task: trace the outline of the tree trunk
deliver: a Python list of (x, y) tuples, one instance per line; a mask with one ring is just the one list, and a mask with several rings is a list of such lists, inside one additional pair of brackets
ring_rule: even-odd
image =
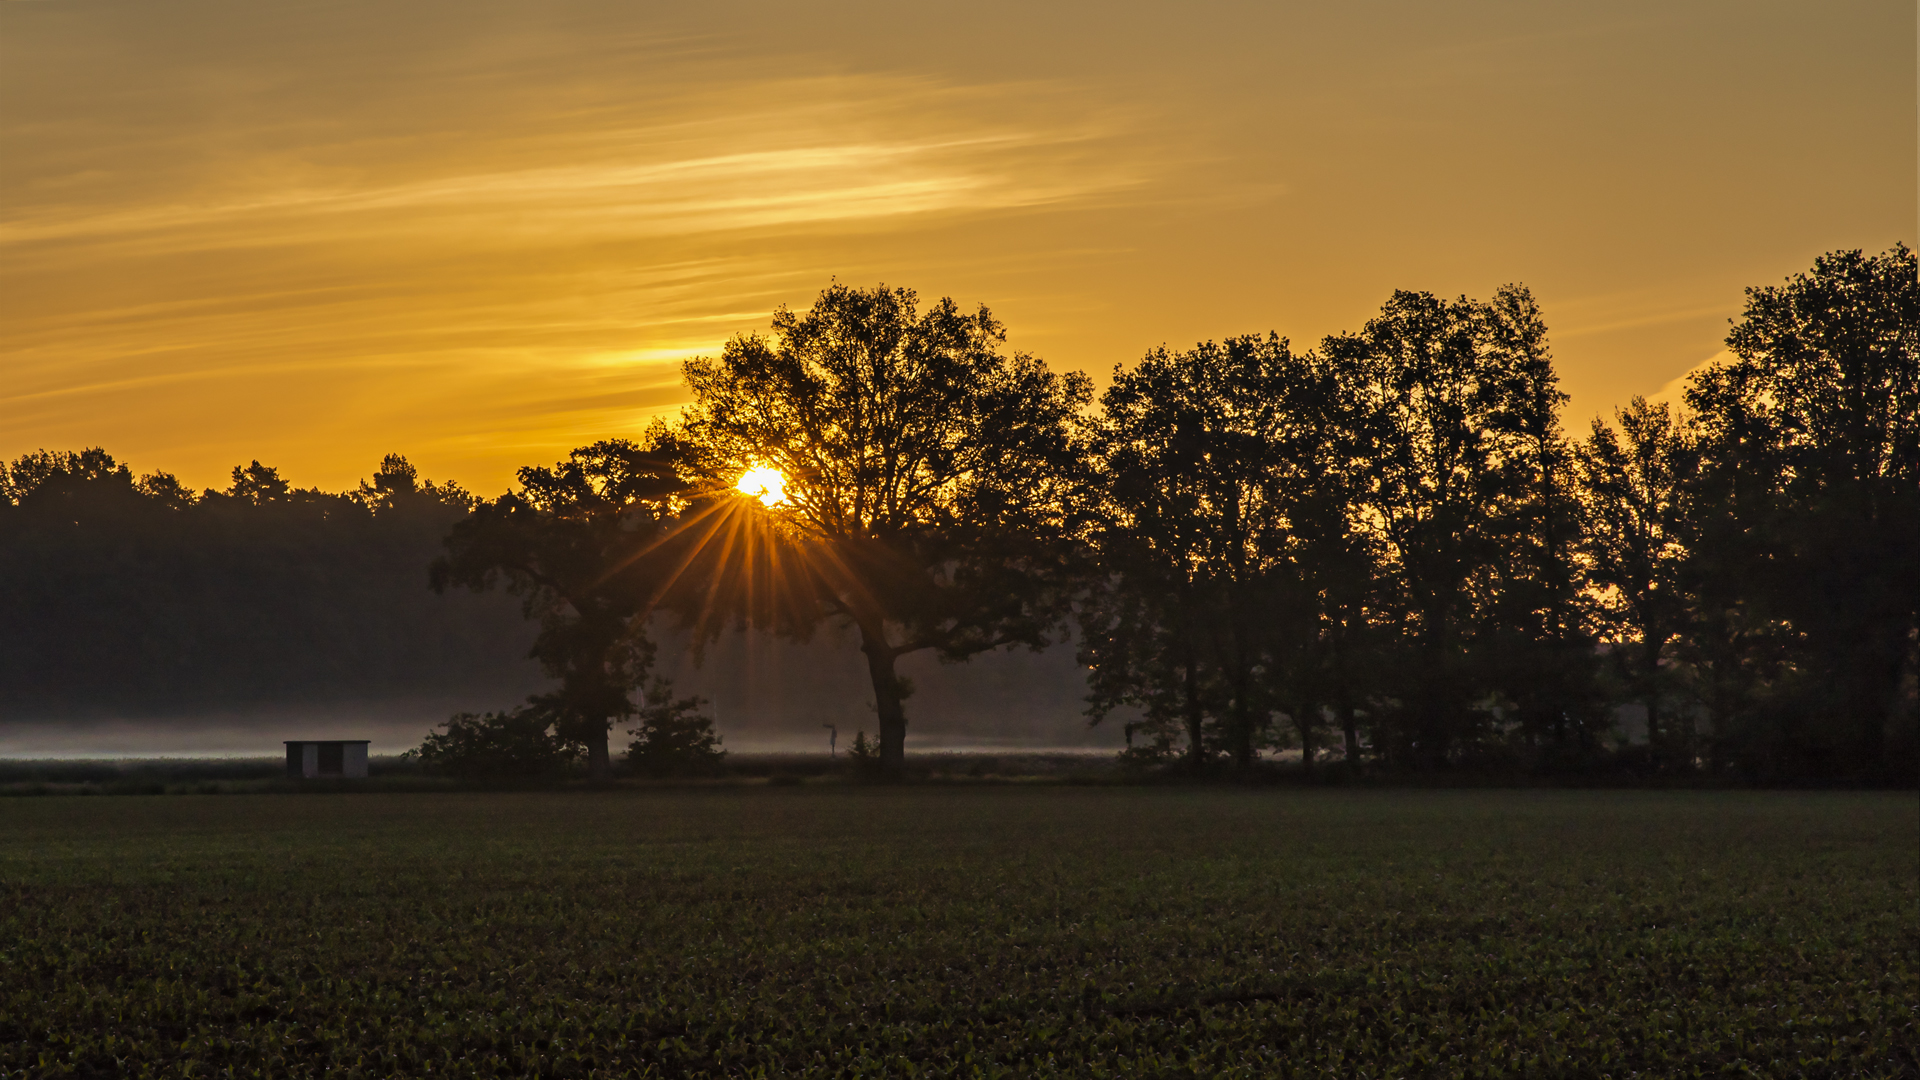
[(904, 776), (904, 745), (906, 726), (900, 683), (895, 671), (897, 652), (888, 645), (883, 633), (871, 633), (862, 627), (862, 650), (867, 656), (879, 725), (880, 769), (885, 778), (897, 780)]
[(1909, 638), (1903, 626), (1883, 625), (1865, 647), (1851, 652), (1847, 658), (1859, 669), (1854, 681), (1858, 688), (1855, 703), (1849, 711), (1854, 722), (1850, 742), (1851, 760), (1846, 767), (1851, 770), (1883, 773), (1888, 769), (1886, 731), (1889, 721), (1898, 715), (1898, 704), (1904, 679)]
[(1649, 758), (1656, 770), (1664, 767), (1667, 754), (1672, 750), (1666, 744), (1669, 740), (1663, 735), (1660, 693), (1658, 684), (1661, 647), (1653, 642), (1654, 634), (1650, 629), (1643, 629), (1641, 642), (1643, 671), (1641, 678), (1642, 697), (1646, 713), (1646, 732)]
[(1449, 627), (1442, 613), (1445, 609), (1437, 602), (1427, 604), (1425, 620), (1430, 627), (1422, 635), (1423, 655), (1419, 658), (1420, 676), (1417, 684), (1420, 700), (1415, 710), (1414, 745), (1408, 748), (1408, 764), (1417, 770), (1430, 771), (1444, 767), (1458, 719), (1451, 667), (1448, 661), (1447, 650)]
[(1340, 719), (1344, 741), (1345, 769), (1350, 775), (1358, 773), (1360, 762), (1360, 749), (1357, 733), (1356, 711), (1351, 702), (1342, 701), (1340, 708)]
[(1189, 744), (1189, 766), (1196, 775), (1201, 772), (1205, 763), (1203, 740), (1203, 715), (1197, 687), (1197, 674), (1191, 648), (1186, 658), (1184, 687)]
[(1232, 752), (1235, 768), (1242, 773), (1250, 771), (1254, 758), (1252, 720), (1251, 711), (1248, 707), (1245, 680), (1241, 679), (1236, 689), (1233, 710)]
[(1350, 778), (1358, 773), (1360, 751), (1357, 733), (1356, 710), (1351, 698), (1351, 682), (1348, 671), (1348, 657), (1349, 643), (1346, 636), (1347, 620), (1343, 617), (1336, 625), (1338, 631), (1332, 640), (1335, 700), (1334, 710), (1343, 736), (1344, 770)]
[(1296, 727), (1300, 736), (1302, 755), (1302, 772), (1310, 775), (1313, 771), (1315, 751), (1314, 736), (1314, 726), (1306, 720), (1307, 710), (1300, 707), (1294, 714)]
[(1644, 700), (1649, 757), (1657, 768), (1665, 764), (1664, 760), (1669, 750), (1661, 733), (1661, 722), (1658, 695), (1650, 686)]
[(587, 733), (588, 769), (589, 778), (594, 781), (606, 781), (612, 779), (612, 773), (609, 749), (609, 723), (595, 727)]

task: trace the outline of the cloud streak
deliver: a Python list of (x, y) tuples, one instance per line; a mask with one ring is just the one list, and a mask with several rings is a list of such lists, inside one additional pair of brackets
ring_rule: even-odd
[[(0, 4), (0, 454), (96, 444), (202, 484), (257, 456), (307, 484), (348, 485), (389, 450), (409, 452), (427, 473), (494, 490), (518, 467), (593, 438), (632, 432), (678, 402), (677, 361), (764, 325), (778, 304), (804, 305), (827, 280), (901, 284), (994, 307), (1024, 350), (1099, 374), (1155, 345), (1273, 329), (1304, 343), (1359, 325), (1395, 287), (1484, 296), (1501, 282), (1523, 280), (1543, 299), (1577, 415), (1662, 383), (1714, 347), (1744, 285), (1775, 280), (1830, 247), (1911, 239), (1913, 143), (1882, 135), (1912, 128), (1910, 12), (1755, 10), (1724, 0), (1686, 9), (1634, 0), (1602, 19), (1572, 8), (1413, 4), (1132, 6), (836, 4), (635, 5), (625, 0), (248, 3), (238, 0)], [(1797, 152), (1753, 158), (1792, 114)]]
[(459, 447), (459, 454), (523, 455), (523, 447), (630, 429), (679, 402), (678, 361), (763, 322), (796, 279), (818, 288), (818, 243), (1007, 215), (1121, 203), (1153, 185), (1156, 168), (1122, 144), (1137, 116), (1089, 106), (1061, 85), (954, 86), (922, 78), (837, 76), (736, 83), (646, 121), (631, 109), (594, 109), (566, 117), (524, 109), (477, 153), (394, 153), (394, 139), (349, 141), (289, 162), (272, 127), (240, 127), (212, 150), (197, 127), (146, 135), (140, 153), (171, 164), (150, 189), (126, 184), (122, 170), (87, 168), (35, 185), (0, 214), (0, 283), (15, 285), (18, 309), (0, 353), (14, 377), (0, 388), (0, 419), (19, 425), (78, 428), (79, 441), (97, 441), (83, 419), (150, 400), (184, 423), (220, 424), (269, 387), (303, 386), (305, 427), (401, 428), (415, 415), (458, 413), (453, 429), (412, 435), (407, 445)]
[[(1075, 104), (1056, 86), (949, 88), (914, 80), (844, 77), (746, 85), (702, 107), (712, 115), (649, 126), (605, 127), (511, 140), (491, 157), (509, 156), (513, 163), (449, 172), (444, 162), (420, 163), (411, 177), (380, 176), (407, 168), (373, 160), (350, 181), (303, 177), (320, 169), (260, 169), (254, 186), (224, 175), (220, 159), (206, 161), (200, 189), (159, 200), (121, 197), (107, 203), (20, 199), (0, 215), (0, 245), (40, 245), (77, 241), (139, 246), (151, 251), (283, 244), (397, 229), (414, 238), (488, 222), (507, 243), (554, 232), (615, 237), (683, 236), (744, 229), (773, 230), (941, 213), (982, 213), (1116, 196), (1149, 183), (1153, 169), (1115, 149), (1127, 132), (1126, 119), (1088, 109), (1045, 126), (991, 115), (1016, 100), (1055, 99), (1055, 104)], [(775, 110), (755, 105), (768, 100), (792, 103)]]

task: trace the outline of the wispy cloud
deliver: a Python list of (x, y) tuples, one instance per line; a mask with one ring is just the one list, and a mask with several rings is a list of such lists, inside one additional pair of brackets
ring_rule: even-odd
[(402, 139), (358, 136), (290, 151), (272, 125), (234, 125), (217, 141), (192, 125), (141, 134), (138, 156), (166, 164), (150, 185), (91, 160), (17, 186), (24, 194), (0, 207), (0, 274), (12, 297), (0, 417), (94, 441), (90, 418), (153, 403), (168, 417), (117, 425), (225, 424), (262, 395), (302, 386), (299, 399), (320, 422), (364, 430), (416, 426), (421, 415), (448, 416), (407, 441), (497, 457), (595, 432), (626, 430), (681, 401), (677, 365), (824, 283), (821, 249), (1016, 212), (1109, 205), (1151, 188), (1160, 169), (1124, 143), (1139, 118), (1088, 105), (1060, 84), (958, 85), (883, 75), (737, 81), (666, 109), (523, 110), (481, 144), (421, 151)]
[[(1566, 305), (1574, 312), (1575, 320), (1555, 332), (1555, 337), (1565, 339), (1713, 317), (1725, 319), (1728, 309), (1727, 304), (1696, 305), (1678, 308), (1660, 306), (1658, 300), (1644, 301), (1654, 309), (1627, 313), (1618, 313), (1594, 319), (1591, 312), (1582, 312), (1577, 304)], [(1587, 316), (1586, 321), (1579, 321), (1582, 314)]]
[(1730, 350), (1722, 349), (1666, 383), (1653, 393), (1645, 395), (1648, 401), (1658, 404), (1667, 403), (1676, 406), (1684, 406), (1687, 387), (1695, 375), (1715, 366), (1732, 362), (1735, 358)]
[[(16, 203), (0, 220), (0, 245), (93, 241), (157, 249), (276, 245), (376, 231), (420, 240), (486, 223), (504, 243), (578, 236), (678, 236), (743, 229), (770, 230), (939, 213), (979, 213), (1111, 196), (1144, 185), (1152, 170), (1108, 146), (1125, 130), (1113, 117), (1079, 116), (1038, 127), (964, 114), (955, 99), (979, 102), (981, 89), (953, 90), (896, 80), (843, 78), (740, 88), (736, 105), (708, 122), (570, 131), (551, 137), (525, 139), (512, 149), (519, 162), (448, 173), (444, 164), (422, 165), (424, 175), (316, 182), (265, 169), (258, 188), (210, 175), (205, 193), (179, 193), (160, 201)], [(755, 110), (743, 102), (797, 99), (782, 108)], [(1046, 88), (1007, 87), (991, 95), (1002, 100)], [(770, 142), (782, 145), (744, 151), (738, 145)]]
[[(804, 305), (827, 280), (901, 284), (994, 306), (1024, 350), (1100, 373), (1156, 344), (1272, 328), (1303, 342), (1359, 325), (1395, 287), (1482, 295), (1503, 280), (1538, 289), (1577, 416), (1603, 410), (1715, 350), (1743, 286), (1778, 279), (1828, 247), (1912, 240), (1911, 93), (1900, 89), (1899, 18), (1878, 9), (1779, 11), (1758, 20), (1646, 3), (1597, 16), (1575, 4), (1472, 10), (1437, 5), (989, 6), (960, 15), (936, 5), (636, 4), (628, 0), (341, 0), (317, 5), (201, 0), (139, 3), (0, 3), (0, 457), (38, 446), (102, 445), (203, 483), (256, 456), (310, 483), (345, 484), (389, 450), (419, 451), (422, 468), (487, 488), (581, 440), (629, 431), (677, 403), (677, 361), (759, 328), (778, 304)], [(1806, 152), (1753, 157), (1788, 115)]]

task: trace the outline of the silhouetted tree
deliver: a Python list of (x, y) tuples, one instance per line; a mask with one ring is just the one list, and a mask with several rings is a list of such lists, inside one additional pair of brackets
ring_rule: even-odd
[(232, 483), (226, 495), (257, 505), (287, 499), (292, 493), (289, 483), (279, 476), (277, 469), (262, 465), (256, 458), (247, 467), (235, 466), (232, 471)]
[(1690, 515), (1691, 485), (1697, 474), (1698, 446), (1690, 421), (1663, 404), (1655, 406), (1638, 396), (1614, 414), (1617, 430), (1596, 417), (1590, 437), (1578, 447), (1579, 476), (1586, 507), (1586, 528), (1582, 543), (1587, 579), (1596, 590), (1596, 615), (1623, 675), (1627, 692), (1646, 709), (1648, 742), (1656, 758), (1691, 760), (1690, 725), (1675, 716), (1670, 725), (1668, 703), (1676, 694), (1671, 666), (1674, 643), (1689, 631), (1693, 605), (1686, 588), (1686, 568), (1694, 525)]
[(479, 501), (457, 483), (438, 484), (420, 478), (416, 469), (403, 455), (389, 453), (385, 456), (372, 478), (361, 482), (351, 498), (377, 515), (385, 513), (406, 512), (425, 507), (455, 506), (470, 510)]
[(531, 703), (507, 711), (487, 714), (458, 713), (426, 736), (420, 747), (402, 754), (434, 772), (471, 780), (531, 779), (558, 775), (577, 759), (582, 747), (557, 734), (555, 713), (543, 704)]
[(647, 689), (645, 703), (635, 713), (640, 723), (628, 733), (637, 736), (628, 748), (627, 761), (637, 773), (659, 777), (670, 776), (709, 775), (719, 770), (727, 753), (721, 747), (722, 740), (715, 732), (713, 718), (701, 712), (706, 700), (696, 696), (674, 698), (670, 684), (656, 678)]
[(1494, 705), (1519, 706), (1521, 722), (1544, 713), (1548, 726), (1573, 727), (1561, 737), (1590, 738), (1593, 718), (1569, 715), (1576, 707), (1566, 673), (1546, 671), (1543, 686), (1502, 686), (1494, 665), (1513, 643), (1500, 640), (1496, 611), (1521, 620), (1515, 632), (1548, 645), (1535, 659), (1556, 664), (1571, 659), (1580, 642), (1569, 606), (1571, 535), (1554, 514), (1566, 512), (1565, 472), (1553, 414), (1561, 400), (1545, 350), (1545, 331), (1531, 297), (1520, 286), (1507, 286), (1491, 302), (1445, 301), (1424, 293), (1397, 292), (1361, 332), (1327, 339), (1322, 348), (1352, 394), (1357, 516), (1374, 535), (1383, 560), (1377, 609), (1401, 645), (1384, 654), (1375, 706), (1388, 723), (1376, 726), (1376, 739), (1394, 756), (1413, 766), (1433, 767), (1498, 735)]
[(1345, 506), (1327, 502), (1324, 415), (1329, 380), (1315, 358), (1294, 356), (1284, 340), (1271, 336), (1234, 338), (1177, 353), (1157, 349), (1131, 371), (1117, 369), (1092, 428), (1091, 446), (1098, 491), (1093, 536), (1101, 570), (1079, 615), (1082, 631), (1081, 661), (1090, 665), (1090, 713), (1096, 721), (1120, 705), (1141, 708), (1150, 733), (1176, 721), (1185, 735), (1189, 766), (1198, 769), (1217, 751), (1242, 768), (1250, 765), (1273, 712), (1285, 708), (1294, 718), (1310, 755), (1321, 680), (1314, 678), (1322, 635), (1318, 556), (1324, 554), (1326, 513), (1340, 520)]
[(650, 670), (656, 648), (646, 634), (646, 621), (662, 587), (662, 560), (648, 557), (669, 536), (675, 514), (684, 507), (685, 488), (668, 457), (623, 440), (608, 440), (575, 450), (555, 467), (527, 467), (519, 470), (520, 490), (481, 504), (447, 534), (446, 552), (430, 569), (435, 590), (461, 586), (478, 592), (500, 583), (522, 598), (525, 614), (541, 623), (531, 654), (562, 686), (541, 699), (556, 711), (556, 730), (562, 739), (585, 746), (590, 774), (601, 779), (611, 774), (607, 732), (614, 721), (635, 711), (630, 695)]
[[(194, 494), (168, 473), (135, 474), (102, 450), (29, 453), (0, 470), (0, 710), (10, 715), (401, 693), (499, 644), (501, 626), (427, 607), (416, 586), (425, 548), (444, 535), (434, 587), (507, 585), (540, 623), (531, 653), (561, 685), (511, 713), (455, 717), (432, 742), (433, 754), (552, 763), (577, 749), (605, 776), (609, 725), (636, 716), (635, 767), (717, 759), (710, 721), (660, 683), (634, 701), (653, 662), (648, 613), (675, 610), (704, 642), (729, 621), (803, 637), (825, 621), (859, 633), (881, 726), (874, 773), (900, 775), (910, 688), (896, 661), (919, 649), (956, 662), (991, 648), (1047, 645), (1077, 594), (1093, 716), (1138, 707), (1146, 737), (1132, 756), (1251, 762), (1290, 716), (1310, 765), (1331, 716), (1357, 764), (1366, 730), (1376, 756), (1415, 769), (1508, 755), (1535, 768), (1593, 765), (1610, 703), (1643, 702), (1654, 755), (1670, 767), (1705, 760), (1760, 776), (1912, 777), (1920, 735), (1920, 279), (1904, 245), (1877, 256), (1836, 251), (1781, 286), (1753, 290), (1727, 342), (1735, 357), (1692, 378), (1684, 417), (1637, 398), (1575, 447), (1565, 437), (1544, 319), (1527, 290), (1509, 285), (1484, 302), (1399, 291), (1364, 328), (1299, 355), (1272, 335), (1155, 353), (1115, 377), (1097, 418), (1081, 419), (1090, 383), (1005, 351), (1001, 324), (943, 300), (923, 313), (910, 290), (827, 288), (815, 304), (684, 368), (695, 401), (675, 428), (582, 448), (554, 467), (522, 469), (520, 490), (481, 505), (456, 485), (427, 482), (398, 454), (346, 494), (297, 488), (259, 460), (233, 469), (227, 489)], [(733, 485), (753, 465), (784, 473), (787, 498), (766, 507)], [(1621, 678), (1600, 679), (1603, 650)]]
[(1493, 683), (1535, 768), (1583, 769), (1601, 749), (1601, 737), (1612, 721), (1596, 658), (1592, 600), (1581, 577), (1580, 544), (1586, 529), (1573, 447), (1564, 435), (1559, 416), (1567, 400), (1552, 364), (1544, 318), (1532, 295), (1523, 287), (1507, 286), (1481, 307), (1487, 353), (1508, 372), (1499, 428), (1511, 433), (1511, 448), (1504, 453), (1504, 496), (1495, 506), (1502, 553), (1497, 562), (1483, 634), (1493, 653)]
[(173, 511), (186, 510), (198, 501), (198, 496), (190, 489), (181, 484), (177, 477), (169, 473), (157, 472), (141, 476), (136, 486), (140, 493), (157, 505)]
[(1273, 487), (1285, 527), (1269, 532), (1284, 572), (1282, 598), (1288, 616), (1268, 622), (1276, 697), (1290, 713), (1301, 744), (1303, 767), (1313, 768), (1322, 713), (1330, 711), (1341, 732), (1348, 771), (1358, 770), (1362, 758), (1358, 714), (1375, 680), (1379, 661), (1382, 540), (1369, 528), (1361, 497), (1371, 483), (1372, 463), (1364, 456), (1370, 424), (1360, 405), (1367, 399), (1342, 366), (1316, 351), (1283, 368), (1278, 389), (1287, 415), (1280, 459), (1284, 470)]
[(1899, 246), (1876, 257), (1850, 250), (1828, 254), (1783, 286), (1748, 289), (1746, 312), (1726, 340), (1736, 359), (1697, 374), (1686, 395), (1702, 429), (1702, 537), (1695, 561), (1702, 627), (1692, 654), (1709, 681), (1708, 699), (1722, 732), (1756, 768), (1818, 774), (1883, 769), (1892, 734), (1903, 760), (1914, 753), (1912, 677), (1920, 644), (1920, 288), (1913, 251)]
[(926, 649), (951, 662), (1005, 646), (1043, 647), (1066, 607), (1065, 516), (1080, 457), (1071, 435), (1075, 414), (1091, 395), (1084, 374), (1054, 375), (1035, 357), (1001, 352), (1005, 331), (984, 307), (969, 315), (945, 298), (922, 313), (910, 289), (857, 289), (835, 284), (804, 314), (782, 308), (774, 317), (771, 337), (737, 336), (718, 358), (691, 359), (683, 367), (693, 399), (679, 430), (692, 470), (712, 489), (727, 490), (750, 465), (772, 466), (786, 477), (786, 501), (767, 509), (791, 549), (776, 587), (797, 598), (778, 613), (761, 606), (756, 616), (799, 636), (824, 619), (857, 629), (875, 695), (883, 770), (897, 776), (904, 760), (906, 686), (895, 670), (899, 656)]
[[(421, 482), (411, 501), (375, 512), (344, 496), (293, 487), (268, 465), (242, 466), (227, 490), (196, 494), (167, 472), (134, 475), (103, 449), (74, 452), (39, 451), (0, 469), (0, 716), (47, 718), (90, 715), (151, 716), (200, 709), (453, 693), (480, 683), (520, 683), (510, 666), (525, 647), (519, 621), (499, 604), (437, 599), (422, 588), (425, 569), (447, 528), (468, 511), (452, 486)], [(412, 467), (393, 456), (382, 469)]]

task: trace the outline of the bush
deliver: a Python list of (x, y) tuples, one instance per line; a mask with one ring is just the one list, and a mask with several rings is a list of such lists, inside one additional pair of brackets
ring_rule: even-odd
[(510, 711), (484, 714), (459, 713), (440, 726), (444, 731), (428, 733), (420, 747), (401, 756), (405, 760), (416, 760), (429, 771), (467, 779), (538, 778), (562, 773), (578, 757), (578, 749), (555, 734), (553, 713), (536, 705), (525, 705)]
[[(1126, 769), (1143, 771), (1160, 769), (1179, 763), (1183, 750), (1176, 744), (1177, 728), (1172, 724), (1162, 720), (1130, 722), (1125, 727), (1126, 746), (1118, 755), (1119, 763)], [(1135, 732), (1144, 732), (1149, 738), (1136, 745)]]
[(669, 684), (662, 680), (655, 680), (646, 694), (647, 704), (638, 711), (639, 725), (628, 732), (638, 737), (629, 745), (627, 759), (630, 766), (637, 773), (654, 777), (700, 775), (712, 775), (720, 771), (727, 752), (720, 748), (722, 740), (715, 732), (713, 720), (699, 711), (707, 702), (701, 697), (673, 698)]
[(869, 740), (863, 730), (859, 730), (848, 752), (848, 760), (853, 778), (862, 781), (878, 780), (881, 776), (880, 757), (880, 746), (877, 740)]

